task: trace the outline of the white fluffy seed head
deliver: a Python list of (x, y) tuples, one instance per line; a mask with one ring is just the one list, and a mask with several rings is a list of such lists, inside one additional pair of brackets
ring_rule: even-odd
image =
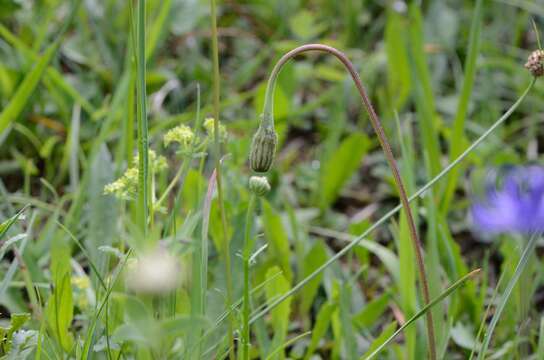
[(159, 248), (141, 255), (140, 257), (128, 263), (126, 278), (128, 288), (137, 293), (150, 294), (162, 294), (167, 293), (177, 288), (180, 282), (180, 268), (179, 263), (176, 258), (168, 253), (165, 249)]

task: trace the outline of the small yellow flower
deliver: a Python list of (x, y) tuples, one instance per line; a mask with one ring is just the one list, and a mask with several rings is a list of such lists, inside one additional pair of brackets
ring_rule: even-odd
[(180, 125), (171, 129), (165, 134), (163, 138), (165, 146), (167, 146), (172, 143), (176, 143), (180, 144), (180, 145), (183, 150), (187, 150), (192, 144), (194, 139), (194, 134), (191, 128), (185, 125)]
[[(206, 118), (203, 125), (206, 131), (208, 136), (213, 140), (215, 137), (214, 127), (215, 123), (215, 119), (210, 117), (211, 118)], [(219, 123), (218, 125), (219, 131), (219, 140), (224, 142), (227, 138), (227, 132), (226, 128), (223, 124)]]
[(86, 276), (75, 276), (71, 278), (72, 285), (73, 285), (79, 289), (84, 290), (89, 288), (90, 286), (90, 282), (88, 277)]
[(104, 187), (104, 194), (109, 194), (113, 195), (118, 198), (124, 200), (129, 200), (133, 198), (137, 191), (138, 179), (138, 168), (129, 168), (120, 178)]
[[(166, 169), (168, 165), (165, 157), (161, 155), (157, 155), (155, 151), (150, 149), (149, 148), (148, 155), (148, 163), (153, 172), (157, 172)], [(138, 169), (139, 163), (139, 154), (136, 154), (133, 159), (133, 166)]]
[[(124, 200), (131, 200), (135, 198), (137, 193), (139, 172), (138, 168), (139, 162), (139, 157), (137, 153), (133, 160), (133, 166), (127, 169), (123, 175), (118, 179), (104, 187), (104, 194), (108, 195), (109, 194), (113, 195), (119, 199)], [(149, 167), (152, 173), (154, 174), (167, 168), (168, 164), (166, 158), (163, 156), (158, 156), (153, 150), (149, 150)]]

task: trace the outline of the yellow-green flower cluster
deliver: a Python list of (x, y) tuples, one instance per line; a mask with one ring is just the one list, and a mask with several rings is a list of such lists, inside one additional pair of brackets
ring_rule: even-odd
[(113, 195), (118, 198), (124, 200), (129, 200), (134, 198), (137, 192), (138, 180), (138, 174), (139, 172), (137, 167), (131, 167), (118, 179), (111, 183), (106, 185), (104, 189), (104, 194), (109, 194)]
[[(153, 173), (161, 171), (167, 168), (169, 166), (165, 157), (161, 155), (157, 155), (156, 152), (150, 149), (148, 153), (148, 165), (150, 169), (151, 169)], [(139, 163), (139, 154), (136, 154), (133, 159), (133, 167), (138, 167)]]
[[(130, 200), (135, 198), (137, 193), (138, 185), (139, 169), (138, 171), (139, 157), (137, 153), (133, 160), (133, 166), (127, 169), (123, 175), (118, 179), (104, 187), (104, 194), (109, 194), (113, 195), (119, 199), (126, 200)], [(153, 150), (149, 150), (148, 155), (149, 165), (152, 175), (167, 168), (168, 166), (166, 158), (162, 156), (158, 156)]]
[(191, 128), (185, 125), (180, 125), (171, 129), (165, 134), (163, 139), (165, 146), (167, 146), (172, 143), (178, 143), (182, 150), (188, 150), (193, 143), (195, 136)]
[[(210, 117), (211, 118), (206, 118), (203, 125), (206, 131), (208, 136), (213, 140), (215, 137), (215, 133), (214, 129), (215, 119)], [(226, 128), (223, 124), (219, 123), (218, 125), (219, 131), (219, 140), (221, 141), (225, 141), (227, 137), (227, 132)]]

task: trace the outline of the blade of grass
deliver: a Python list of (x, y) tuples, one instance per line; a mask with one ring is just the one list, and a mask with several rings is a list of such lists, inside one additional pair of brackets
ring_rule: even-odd
[(137, 79), (136, 83), (137, 101), (137, 116), (138, 138), (139, 167), (138, 182), (138, 224), (144, 237), (147, 233), (149, 213), (149, 180), (150, 176), (148, 166), (148, 127), (146, 101), (146, 80), (145, 49), (146, 45), (145, 32), (145, 12), (146, 4), (145, 0), (139, 0), (138, 3), (136, 27), (136, 36), (137, 40), (136, 49)]
[(268, 355), (265, 360), (270, 360), (274, 358), (274, 356), (278, 354), (285, 348), (296, 342), (302, 338), (307, 336), (311, 334), (311, 331), (309, 331), (292, 338), (287, 341), (280, 346), (276, 348), (272, 351)]
[[(477, 0), (471, 24), (467, 54), (465, 61), (465, 68), (463, 84), (453, 125), (453, 130), (450, 139), (450, 160), (454, 159), (461, 153), (464, 137), (465, 120), (467, 116), (469, 103), (473, 88), (476, 74), (476, 61), (479, 53), (481, 40), (481, 32), (483, 12), (482, 7), (482, 0)], [(451, 171), (448, 177), (446, 187), (442, 199), (441, 209), (443, 213), (447, 212), (456, 188), (459, 175), (460, 168), (456, 168)]]
[(532, 235), (527, 244), (515, 269), (514, 275), (510, 280), (502, 296), (499, 304), (495, 310), (493, 317), (488, 327), (477, 359), (482, 360), (484, 359), (493, 334), (494, 330), (500, 319), (503, 311), (508, 301), (513, 290), (525, 268), (535, 247), (538, 240), (542, 235), (540, 232)]
[(27, 103), (37, 86), (43, 75), (45, 70), (56, 53), (60, 45), (60, 41), (56, 41), (46, 49), (39, 60), (27, 74), (8, 104), (0, 114), (0, 135), (5, 136), (5, 132), (17, 119), (25, 107)]
[[(232, 281), (231, 266), (230, 243), (228, 236), (226, 213), (225, 212), (222, 182), (221, 159), (221, 149), (219, 129), (220, 83), (219, 60), (218, 42), (216, 0), (210, 0), (212, 41), (213, 79), (213, 100), (214, 128), (215, 161), (218, 201), (220, 212), (222, 227), (223, 246), (222, 251), (225, 263), (226, 271), (226, 307), (230, 308), (232, 304)], [(231, 360), (235, 360), (234, 345), (234, 340), (235, 320), (233, 314), (229, 318), (229, 356)]]
[(409, 13), (410, 23), (408, 28), (409, 48), (412, 78), (412, 83), (414, 87), (414, 96), (416, 107), (419, 117), (419, 125), (422, 135), (424, 153), (427, 153), (429, 160), (426, 164), (429, 176), (435, 176), (440, 170), (440, 156), (439, 135), (437, 129), (437, 122), (435, 101), (426, 56), (424, 49), (424, 33), (422, 17), (418, 3), (412, 3), (409, 7)]
[(0, 241), (4, 237), (7, 232), (11, 227), (19, 218), (28, 207), (28, 205), (26, 205), (13, 216), (2, 223), (0, 225)]
[[(313, 272), (291, 288), (291, 290), (281, 296), (275, 301), (271, 303), (264, 309), (253, 316), (250, 322), (251, 323), (262, 317), (272, 309), (301, 289), (311, 280), (348, 252), (369, 234), (384, 223), (391, 217), (397, 213), (403, 208), (401, 203), (398, 206), (391, 210), (350, 243), (339, 251), (326, 262), (319, 267)], [(518, 107), (521, 104), (535, 84), (536, 78), (533, 78), (527, 88), (511, 107), (488, 129), (476, 140), (458, 157), (408, 199), (410, 202), (418, 198), (456, 166), (477, 147), (507, 119)]]
[(0, 114), (0, 138), (5, 138), (9, 130), (10, 125), (15, 122), (25, 107), (27, 103), (43, 76), (49, 64), (59, 49), (62, 37), (72, 22), (79, 6), (80, 0), (74, 0), (69, 14), (53, 43), (46, 49), (41, 57), (36, 63), (32, 69), (25, 77), (17, 89), (14, 95), (7, 105)]
[[(46, 75), (51, 81), (53, 83), (67, 94), (87, 112), (91, 116), (95, 113), (96, 109), (84, 98), (80, 94), (78, 90), (73, 87), (70, 83), (65, 80), (60, 72), (53, 67), (49, 66), (46, 70)], [(39, 61), (40, 57), (22, 41), (12, 33), (4, 25), (0, 24), (0, 34), (4, 39), (18, 50), (27, 60), (36, 62)]]
[(481, 269), (475, 269), (458, 280), (440, 294), (413, 316), (409, 319), (396, 331), (383, 343), (367, 356), (361, 358), (361, 359), (368, 360), (374, 358), (378, 354), (390, 343), (394, 340), (396, 336), (400, 334), (403, 330), (413, 323), (422, 316), (428, 311), (435, 305), (439, 303), (467, 281), (469, 279), (479, 273)]

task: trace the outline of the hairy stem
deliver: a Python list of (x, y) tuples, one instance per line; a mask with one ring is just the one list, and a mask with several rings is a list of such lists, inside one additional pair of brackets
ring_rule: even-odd
[[(229, 309), (232, 304), (232, 285), (231, 260), (229, 239), (227, 233), (227, 222), (224, 205), (224, 201), (222, 183), (221, 160), (221, 147), (219, 135), (219, 114), (220, 92), (220, 83), (219, 62), (216, 11), (216, 0), (210, 0), (212, 35), (213, 81), (213, 104), (214, 126), (215, 160), (218, 201), (222, 226), (223, 246), (222, 250), (226, 269), (226, 304)], [(232, 313), (229, 317), (229, 356), (231, 360), (235, 360), (234, 347), (234, 335), (235, 321), (234, 316)]]
[[(345, 67), (352, 78), (361, 97), (362, 103), (369, 116), (370, 121), (378, 139), (392, 172), (399, 194), (400, 199), (405, 212), (409, 228), (410, 236), (416, 256), (416, 260), (420, 278), (421, 288), (425, 305), (429, 304), (430, 300), (429, 288), (422, 251), (422, 245), (418, 236), (411, 208), (407, 196), (404, 184), (401, 177), (392, 151), (380, 121), (363, 86), (361, 79), (354, 66), (345, 54), (334, 48), (326, 45), (318, 44), (308, 44), (296, 48), (290, 51), (280, 58), (273, 69), (268, 82), (262, 119), (264, 126), (273, 127), (273, 100), (275, 84), (280, 71), (284, 64), (297, 55), (309, 51), (318, 51), (327, 53), (335, 56)], [(426, 316), (427, 324), (429, 355), (429, 359), (436, 359), (436, 350), (433, 319), (431, 312), (427, 312)]]
[(249, 200), (247, 211), (244, 238), (243, 258), (244, 266), (244, 283), (243, 306), (243, 311), (242, 346), (242, 360), (249, 360), (250, 336), (250, 289), (249, 272), (251, 251), (252, 247), (251, 234), (251, 227), (255, 204), (255, 195), (253, 193)]

